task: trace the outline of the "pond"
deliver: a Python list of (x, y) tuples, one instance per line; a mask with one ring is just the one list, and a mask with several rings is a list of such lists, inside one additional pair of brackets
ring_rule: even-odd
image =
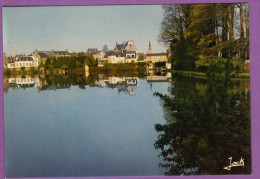
[[(5, 92), (4, 99), (6, 168), (6, 177), (10, 178), (35, 177), (69, 177), (114, 176), (161, 176), (167, 174), (167, 169), (158, 165), (163, 162), (163, 157), (157, 157), (162, 152), (154, 147), (159, 134), (155, 129), (156, 124), (166, 125), (170, 123), (168, 117), (168, 110), (164, 106), (164, 102), (154, 95), (155, 92), (169, 95), (177, 99), (186, 97), (189, 90), (196, 89), (201, 93), (205, 93), (207, 80), (201, 80), (169, 74), (165, 76), (149, 76), (145, 78), (108, 76), (102, 75), (91, 75), (87, 77), (83, 75), (35, 77), (12, 77), (3, 79)], [(250, 100), (250, 85), (249, 80), (232, 81), (233, 90), (247, 90), (247, 100)], [(179, 173), (170, 173), (170, 175), (179, 175)], [(228, 163), (229, 159), (223, 158)], [(188, 167), (187, 170), (194, 170)]]

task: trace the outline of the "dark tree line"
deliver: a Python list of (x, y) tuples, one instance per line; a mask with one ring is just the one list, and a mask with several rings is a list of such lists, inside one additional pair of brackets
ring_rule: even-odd
[(245, 60), (249, 59), (249, 17), (248, 4), (238, 3), (240, 4), (192, 4), (170, 5), (163, 5), (164, 13), (164, 18), (161, 24), (160, 42), (161, 41), (168, 46), (171, 55), (171, 59), (175, 68), (175, 69), (190, 70), (195, 70), (196, 67), (205, 66), (204, 63), (207, 63), (211, 58), (218, 57), (226, 58), (230, 59), (235, 58)]
[(50, 69), (51, 68), (63, 68), (61, 67), (66, 66), (70, 69), (72, 69), (83, 68), (86, 64), (90, 67), (99, 65), (98, 64), (97, 58), (96, 60), (91, 53), (89, 54), (84, 54), (83, 52), (78, 54), (74, 56), (65, 57), (67, 56), (61, 57), (48, 57), (47, 61), (46, 59), (45, 67)]

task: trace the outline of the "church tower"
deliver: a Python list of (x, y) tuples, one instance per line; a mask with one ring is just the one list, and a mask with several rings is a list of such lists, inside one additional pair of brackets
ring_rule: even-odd
[(149, 47), (147, 53), (147, 54), (151, 54), (152, 53), (151, 42), (149, 40)]

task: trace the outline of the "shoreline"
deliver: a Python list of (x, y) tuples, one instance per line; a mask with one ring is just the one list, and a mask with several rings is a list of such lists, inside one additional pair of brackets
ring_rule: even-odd
[[(189, 71), (173, 70), (169, 72), (172, 72), (173, 74), (182, 75), (180, 76), (185, 76), (194, 78), (207, 79), (207, 77), (205, 73), (203, 72)], [(250, 77), (250, 73), (237, 73), (239, 74), (235, 74), (234, 78), (233, 76), (232, 79), (249, 79)]]

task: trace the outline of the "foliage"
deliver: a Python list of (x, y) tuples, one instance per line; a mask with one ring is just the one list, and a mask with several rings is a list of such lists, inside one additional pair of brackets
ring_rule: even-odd
[(143, 53), (139, 54), (138, 55), (138, 60), (143, 60), (145, 57)]
[[(244, 60), (249, 59), (249, 23), (248, 4), (191, 4), (169, 5), (163, 5), (164, 17), (161, 26), (161, 31), (159, 40), (169, 47), (170, 59), (173, 64), (175, 70), (195, 70), (196, 64), (208, 62), (204, 59), (211, 59), (216, 57), (227, 58), (231, 59), (237, 56)], [(205, 66), (200, 65), (199, 70), (206, 71)], [(239, 36), (234, 33), (239, 31)], [(242, 22), (245, 18), (245, 23)], [(243, 32), (245, 28), (246, 32)]]
[(141, 63), (128, 63), (110, 64), (108, 63), (104, 64), (104, 67), (98, 67), (92, 68), (90, 69), (90, 73), (95, 74), (101, 73), (105, 73), (110, 75), (121, 76), (146, 76), (146, 63), (145, 63), (139, 62)]
[(12, 76), (11, 75), (11, 70), (7, 68), (8, 69), (4, 69), (4, 75), (8, 77)]
[(84, 68), (85, 63), (86, 64), (90, 67), (95, 66), (97, 66), (98, 62), (97, 61), (90, 52), (90, 54), (84, 54), (82, 51), (75, 56), (71, 56), (67, 57), (68, 56), (60, 57), (48, 57), (45, 63), (45, 68), (53, 69), (54, 68), (62, 68), (65, 66), (69, 66), (67, 67), (71, 70), (79, 68)]
[[(166, 169), (166, 175), (176, 175), (207, 174), (246, 174), (251, 173), (250, 134), (250, 120), (249, 101), (250, 93), (246, 93), (242, 90), (239, 91), (231, 89), (230, 80), (232, 76), (231, 72), (235, 68), (230, 61), (223, 59), (209, 65), (209, 71), (206, 73), (208, 78), (206, 92), (200, 94), (195, 88), (185, 97), (178, 95), (174, 97), (157, 93), (154, 94), (161, 98), (164, 103), (164, 108), (169, 117), (167, 124), (156, 124), (154, 129), (159, 133), (158, 138), (154, 145), (156, 149), (160, 150), (160, 156), (165, 161), (159, 165)], [(242, 156), (245, 160), (245, 167), (241, 167), (233, 168), (229, 171), (222, 168), (229, 165), (228, 157), (232, 156), (234, 160), (239, 160)]]
[(207, 67), (203, 69), (207, 69), (211, 66), (213, 66), (217, 64), (221, 64), (222, 68), (225, 64), (230, 64), (232, 67), (232, 73), (242, 73), (244, 69), (244, 60), (243, 60), (240, 58), (234, 57), (231, 59), (215, 57), (211, 59), (207, 58), (202, 58), (198, 60), (195, 62), (197, 70), (198, 69), (200, 69), (202, 67)]
[(34, 67), (30, 67), (30, 72), (35, 75), (38, 74), (38, 70)]
[(95, 85), (95, 81), (99, 78), (98, 77), (97, 75), (90, 75), (86, 78), (81, 74), (77, 74), (69, 73), (68, 76), (56, 75), (54, 75), (46, 76), (47, 85), (46, 88), (51, 87), (51, 86), (56, 88), (54, 89), (57, 89), (68, 88), (72, 86), (72, 85), (77, 86), (82, 89), (83, 89), (87, 88), (85, 87), (86, 85), (93, 86)]
[(85, 60), (88, 66), (90, 67), (94, 66), (98, 66), (98, 60), (94, 58), (95, 57), (91, 54), (93, 53), (91, 53), (87, 55), (86, 56)]

